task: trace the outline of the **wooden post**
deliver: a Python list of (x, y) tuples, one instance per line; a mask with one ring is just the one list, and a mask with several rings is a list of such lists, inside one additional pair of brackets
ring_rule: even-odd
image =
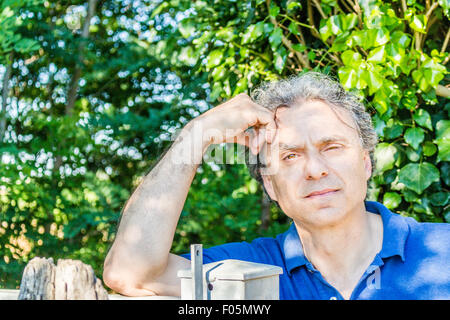
[(25, 267), (20, 287), (18, 300), (108, 300), (108, 295), (102, 284), (101, 280), (96, 277), (91, 266), (87, 265), (82, 262), (77, 260), (63, 259), (58, 260), (56, 267), (51, 257), (50, 259), (35, 257)]
[(203, 300), (203, 259), (202, 244), (191, 244), (191, 264), (192, 280), (192, 284), (193, 300)]

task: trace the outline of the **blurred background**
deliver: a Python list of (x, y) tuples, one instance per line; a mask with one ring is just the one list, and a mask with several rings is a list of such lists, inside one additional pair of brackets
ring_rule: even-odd
[[(143, 0), (92, 0), (84, 1), (0, 0), (0, 288), (18, 288), (24, 267), (34, 256), (78, 259), (92, 266), (98, 278), (102, 276), (103, 261), (114, 238), (122, 208), (133, 191), (170, 144), (173, 134), (193, 118), (241, 92), (248, 92), (259, 83), (311, 70), (329, 73), (365, 101), (380, 139), (375, 155), (377, 162), (376, 171), (370, 184), (368, 199), (381, 202), (393, 211), (420, 221), (449, 222), (450, 150), (450, 94), (448, 68), (449, 0), (403, 0), (386, 2), (374, 0), (306, 0), (301, 1), (241, 0), (173, 1)], [(190, 243), (202, 243), (207, 247), (233, 241), (249, 241), (260, 236), (273, 236), (286, 230), (289, 222), (283, 213), (263, 195), (261, 187), (250, 176), (244, 164), (226, 164), (205, 160), (199, 168), (188, 195), (175, 236), (172, 253), (188, 252)]]

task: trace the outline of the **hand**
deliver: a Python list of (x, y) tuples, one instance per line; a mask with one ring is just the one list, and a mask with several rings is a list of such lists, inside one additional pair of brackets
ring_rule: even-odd
[(249, 147), (253, 154), (258, 154), (265, 142), (270, 144), (274, 140), (276, 132), (276, 125), (273, 112), (255, 103), (247, 94), (242, 93), (220, 105), (209, 110), (193, 120), (198, 124), (201, 124), (203, 130), (204, 138), (207, 144), (219, 144), (224, 142), (237, 143)]

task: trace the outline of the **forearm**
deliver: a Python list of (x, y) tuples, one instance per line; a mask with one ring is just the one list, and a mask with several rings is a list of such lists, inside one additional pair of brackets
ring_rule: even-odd
[(208, 144), (203, 141), (201, 132), (194, 132), (192, 121), (184, 129), (161, 160), (144, 179), (129, 199), (122, 213), (122, 217), (116, 238), (105, 262), (105, 270), (109, 267), (115, 270), (126, 270), (127, 274), (148, 279), (156, 276), (166, 268), (169, 254), (178, 220), (186, 199), (188, 191)]

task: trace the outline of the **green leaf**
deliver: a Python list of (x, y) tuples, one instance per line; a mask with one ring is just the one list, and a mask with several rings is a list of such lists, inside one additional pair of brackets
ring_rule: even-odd
[(228, 27), (227, 27), (219, 30), (216, 34), (217, 38), (224, 41), (231, 41), (235, 36), (233, 29), (234, 28)]
[(426, 29), (427, 19), (425, 15), (413, 15), (409, 23), (410, 27), (414, 30), (421, 33), (426, 33)]
[(302, 9), (302, 7), (301, 2), (297, 1), (288, 1), (287, 8), (288, 11), (291, 11), (295, 9), (296, 8), (298, 8)]
[(431, 87), (435, 88), (444, 77), (445, 73), (447, 72), (445, 66), (442, 65), (436, 62), (431, 58), (427, 57), (420, 68), (412, 72), (413, 79), (419, 86), (422, 91), (427, 92)]
[(430, 86), (424, 75), (423, 68), (422, 68), (418, 70), (414, 70), (412, 73), (412, 77), (422, 91), (427, 92), (430, 88)]
[(353, 13), (351, 13), (349, 14), (343, 15), (339, 15), (342, 21), (342, 29), (343, 31), (347, 31), (352, 29), (356, 26), (358, 22), (358, 18), (357, 14)]
[(169, 6), (169, 3), (167, 2), (162, 2), (159, 6), (152, 11), (152, 16), (151, 14), (150, 19), (152, 19), (157, 15), (161, 13), (165, 8)]
[(398, 193), (394, 192), (386, 192), (383, 197), (383, 204), (389, 209), (393, 209), (397, 208), (400, 204), (402, 200), (402, 198)]
[(380, 46), (385, 44), (390, 40), (390, 36), (389, 31), (385, 28), (384, 27), (379, 29), (374, 29), (368, 30), (369, 40), (368, 38), (366, 43), (365, 41), (366, 49), (368, 49), (373, 46), (376, 47), (376, 46)]
[(221, 79), (225, 77), (226, 73), (226, 69), (224, 64), (223, 64), (219, 66), (212, 69), (211, 75), (213, 78), (215, 82), (221, 81)]
[(437, 161), (450, 161), (450, 120), (441, 120), (436, 123), (436, 138), (434, 142), (438, 145), (439, 152)]
[(412, 146), (413, 148), (417, 150), (424, 139), (424, 133), (423, 129), (417, 127), (415, 128), (408, 128), (405, 132), (404, 137), (406, 142)]
[(442, 8), (443, 12), (449, 20), (450, 18), (450, 1), (448, 0), (438, 0), (439, 4)]
[(222, 49), (216, 49), (212, 51), (211, 52), (208, 56), (207, 68), (210, 69), (218, 65), (222, 62), (223, 54), (224, 53)]
[(407, 34), (401, 31), (396, 31), (391, 34), (391, 43), (402, 48), (407, 48), (409, 45), (411, 41), (410, 35)]
[(364, 78), (369, 88), (369, 95), (371, 95), (378, 91), (382, 86), (383, 85), (384, 77), (376, 71), (374, 70), (367, 70), (364, 74)]
[(437, 86), (439, 83), (444, 77), (444, 73), (438, 70), (428, 68), (424, 70), (424, 76), (427, 82), (433, 87), (437, 87)]
[(248, 27), (246, 33), (242, 36), (241, 43), (241, 44), (245, 44), (254, 42), (264, 34), (264, 22), (258, 22), (257, 24), (253, 24)]
[(341, 83), (345, 89), (349, 90), (350, 89), (355, 88), (356, 84), (358, 80), (356, 71), (351, 67), (341, 67), (338, 71), (338, 75)]
[(431, 156), (436, 153), (437, 149), (436, 145), (430, 141), (426, 141), (423, 146), (423, 154), (426, 156)]
[(273, 30), (273, 31), (269, 37), (269, 42), (273, 51), (276, 52), (282, 41), (283, 33), (282, 29), (277, 27)]
[(305, 51), (307, 47), (305, 45), (301, 44), (294, 44), (293, 43), (292, 48), (295, 50), (299, 52), (303, 52)]
[(245, 92), (247, 89), (248, 82), (247, 77), (243, 76), (236, 84), (236, 87), (233, 93), (233, 95), (236, 95), (242, 92)]
[(403, 196), (405, 200), (405, 201), (410, 202), (416, 202), (418, 200), (419, 196), (417, 193), (409, 189), (404, 188), (402, 191)]
[(307, 56), (310, 61), (313, 62), (314, 62), (314, 60), (316, 57), (316, 55), (314, 51), (309, 51)]
[(389, 30), (383, 27), (379, 29), (366, 29), (352, 32), (352, 39), (351, 37), (352, 47), (358, 45), (362, 47), (367, 50), (368, 49), (386, 44), (390, 39)]
[(403, 132), (403, 127), (401, 123), (391, 118), (387, 121), (386, 126), (384, 129), (384, 135), (386, 139), (394, 139), (400, 136)]
[(274, 58), (273, 56), (274, 62), (274, 66), (276, 70), (280, 73), (281, 73), (284, 68), (287, 56), (287, 53), (285, 48), (284, 47), (280, 47), (277, 51), (274, 52)]
[(409, 147), (406, 147), (405, 151), (408, 158), (411, 162), (416, 162), (420, 160), (420, 156), (421, 156), (420, 150), (416, 150), (408, 146)]
[(385, 60), (385, 46), (380, 46), (370, 51), (368, 57), (367, 56), (367, 61), (375, 62), (379, 63), (383, 63)]
[(403, 92), (403, 96), (400, 101), (402, 106), (407, 108), (407, 109), (412, 111), (415, 110), (418, 103), (418, 100), (416, 94), (416, 90), (413, 89), (413, 88), (409, 88)]
[(180, 61), (186, 63), (187, 65), (192, 66), (196, 63), (198, 59), (198, 55), (196, 55), (192, 47), (190, 46), (186, 47), (184, 47), (182, 48), (178, 57)]
[(280, 11), (280, 9), (277, 5), (272, 2), (270, 4), (269, 15), (274, 18), (276, 18), (278, 15)]
[(299, 35), (300, 34), (296, 23), (292, 22), (291, 22), (288, 27), (288, 28), (291, 33), (295, 35)]
[(186, 19), (181, 20), (178, 26), (180, 32), (184, 38), (188, 38), (188, 37), (192, 36), (192, 35), (196, 29), (196, 25), (194, 21), (190, 18), (186, 18)]
[(441, 164), (440, 169), (441, 173), (441, 177), (444, 182), (447, 186), (450, 186), (450, 164), (449, 162), (445, 162)]
[(376, 171), (380, 173), (392, 169), (394, 166), (395, 160), (395, 156), (397, 152), (397, 150), (395, 146), (391, 144), (387, 143), (379, 143), (376, 147), (375, 152), (374, 150), (374, 155), (376, 166)]
[(450, 193), (448, 192), (438, 192), (431, 195), (430, 198), (431, 203), (435, 206), (445, 206), (448, 202), (450, 197)]
[(31, 39), (30, 39), (25, 38), (21, 39), (15, 44), (14, 49), (19, 52), (22, 53), (28, 53), (39, 49), (40, 48), (40, 44), (36, 41)]
[(331, 29), (331, 28), (327, 22), (327, 20), (321, 20), (319, 30), (320, 36), (323, 42), (327, 42), (326, 41), (333, 33)]
[(404, 184), (408, 188), (420, 194), (429, 186), (434, 182), (439, 180), (440, 176), (439, 171), (433, 164), (426, 162), (420, 163), (422, 164), (412, 163), (408, 164), (402, 168), (399, 172), (399, 182)]
[(362, 60), (362, 57), (360, 53), (350, 50), (346, 50), (348, 51), (344, 51), (341, 55), (341, 59), (345, 66), (346, 65), (355, 67), (359, 67), (359, 66)]
[(425, 110), (423, 109), (416, 109), (413, 116), (414, 121), (421, 126), (430, 130), (433, 130), (432, 125), (430, 114)]

